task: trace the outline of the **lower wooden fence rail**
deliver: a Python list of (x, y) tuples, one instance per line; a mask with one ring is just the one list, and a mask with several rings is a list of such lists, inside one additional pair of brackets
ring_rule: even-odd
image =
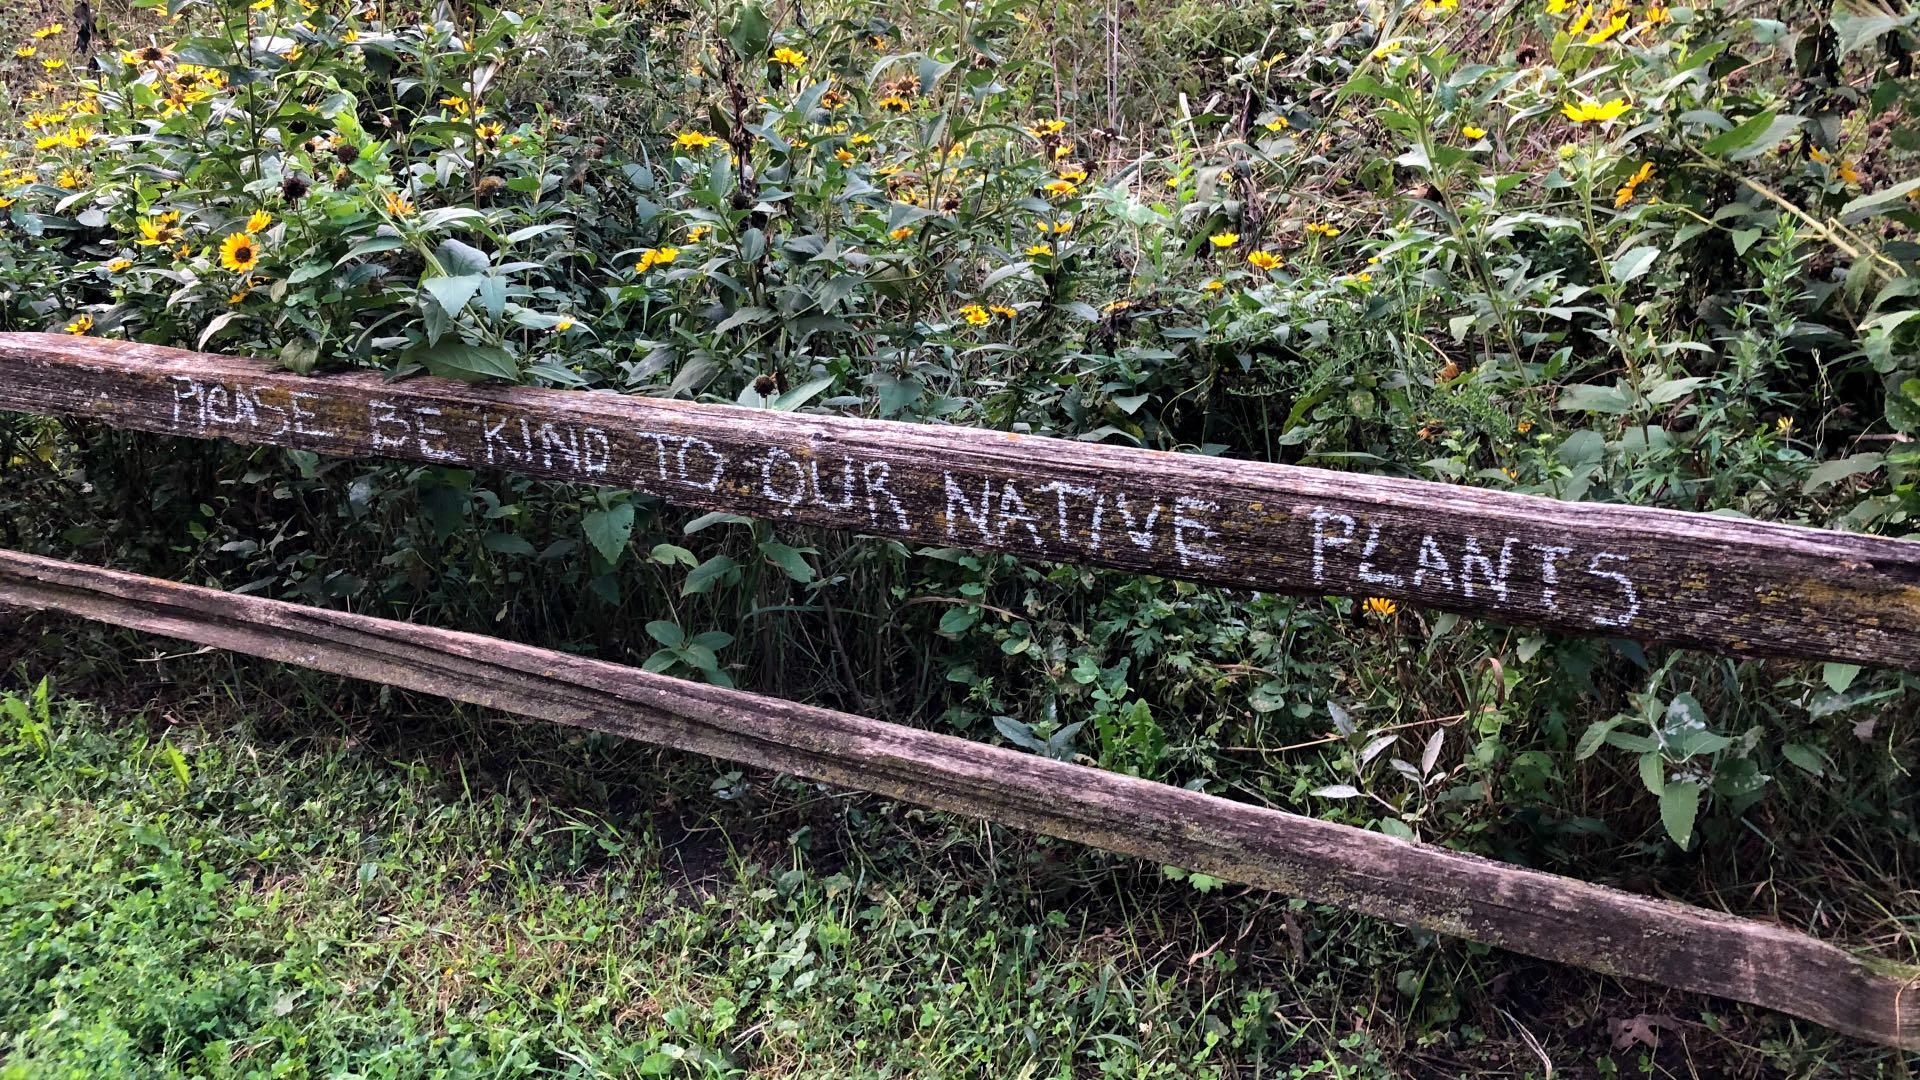
[(1794, 930), (1499, 863), (1438, 847), (957, 738), (482, 636), (247, 596), (0, 550), (0, 604), (57, 612), (806, 777), (1026, 829), (1605, 973), (1769, 1007), (1875, 1042), (1920, 1051), (1920, 969), (1860, 958)]

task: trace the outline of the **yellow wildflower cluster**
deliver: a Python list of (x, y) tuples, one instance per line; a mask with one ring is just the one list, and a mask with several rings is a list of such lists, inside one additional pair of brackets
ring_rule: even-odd
[(656, 267), (670, 265), (677, 260), (679, 251), (675, 246), (643, 249), (635, 268), (636, 273), (645, 273)]

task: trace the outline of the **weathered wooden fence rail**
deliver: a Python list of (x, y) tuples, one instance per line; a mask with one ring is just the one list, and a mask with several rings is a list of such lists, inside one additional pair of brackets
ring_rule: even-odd
[(686, 682), (604, 662), (484, 637), (240, 595), (0, 550), (0, 603), (53, 611), (808, 777), (1051, 835), (1586, 968), (1769, 1007), (1873, 1041), (1920, 1050), (1920, 969), (1870, 963), (1796, 931), (1488, 861), (1482, 858), (1086, 767), (758, 695)]
[(1525, 624), (1707, 648), (1731, 654), (1827, 659), (1920, 668), (1920, 543), (1715, 516), (1612, 505), (1582, 504), (1433, 483), (962, 429), (682, 403), (601, 393), (473, 386), (428, 377), (391, 383), (371, 373), (306, 377), (272, 370), (266, 363), (131, 343), (38, 334), (0, 334), (0, 408), (92, 418), (128, 429), (302, 448), (322, 453), (508, 469), (536, 476), (635, 489), (691, 506), (1272, 591), (1388, 597)]

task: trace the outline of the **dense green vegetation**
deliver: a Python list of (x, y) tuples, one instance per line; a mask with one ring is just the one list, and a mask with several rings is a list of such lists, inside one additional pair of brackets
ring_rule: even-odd
[[(271, 356), (296, 372), (361, 367), (1015, 430), (1907, 535), (1920, 505), (1920, 170), (1915, 13), (1898, 5), (1459, 4), (1040, 0), (447, 4), (230, 2), (1, 11), (0, 330), (53, 330)], [(1896, 960), (1920, 960), (1912, 906), (1920, 681), (1896, 671), (1754, 662), (1534, 632), (1350, 599), (1267, 596), (838, 535), (488, 472), (340, 460), (0, 418), (0, 545), (528, 641), (954, 732), (1787, 923)], [(1524, 1043), (1483, 994), (1515, 960), (1377, 927), (1347, 930), (1313, 953), (1327, 980), (1293, 989), (1313, 1025), (1183, 997), (1147, 1059), (1258, 1071), (1261, 1045), (1412, 1072), (1434, 1041)], [(72, 693), (118, 700), (120, 638), (76, 626), (25, 621), (7, 639), (22, 687), (51, 671)], [(1755, 1031), (1713, 1043), (1728, 1070), (1820, 1070), (1831, 1048), (1774, 1017), (1741, 1013)], [(1127, 915), (1146, 927), (1191, 903), (1236, 926), (1275, 903), (1169, 878)], [(225, 734), (236, 718), (214, 709), (141, 751), (192, 741), (306, 761), (307, 746)], [(994, 846), (971, 866), (917, 885), (1022, 905)], [(344, 1004), (341, 1023), (418, 1024), (421, 1039), (452, 1038), (452, 1021), (403, 995), (385, 1020)], [(755, 996), (738, 1029), (795, 1021), (825, 1061), (853, 1044)], [(1067, 1051), (1047, 1035), (1035, 1067), (1131, 1060), (1104, 1038)], [(82, 767), (85, 738), (19, 778), (14, 800)], [(71, 808), (17, 842), (87, 845), (88, 815)], [(42, 1047), (68, 1029), (25, 1019), (43, 999), (8, 1003), (8, 1030)], [(807, 873), (777, 901), (831, 910), (826, 873)], [(1021, 1066), (952, 1036), (952, 1071)], [(340, 747), (326, 760), (373, 786), (384, 766)], [(1602, 1012), (1550, 994), (1549, 1022), (1576, 1025)], [(385, 698), (353, 695), (349, 725), (385, 723)], [(111, 806), (112, 771), (60, 806)], [(666, 927), (628, 920), (638, 948), (673, 950)], [(1840, 1075), (1904, 1066), (1849, 1046)], [(932, 988), (911, 964), (874, 1001)], [(662, 1016), (641, 1022), (647, 1042), (692, 1039)], [(238, 882), (255, 856), (235, 849), (212, 871)], [(345, 883), (311, 917), (347, 921)], [(1050, 953), (1044, 979), (1093, 978)], [(1059, 949), (1084, 925), (1034, 924)], [(180, 809), (181, 830), (220, 830), (213, 817)], [(1356, 1024), (1356, 997), (1394, 1019)], [(606, 784), (623, 761), (581, 760)], [(926, 844), (973, 842), (929, 825)], [(183, 671), (224, 687), (225, 667)], [(138, 932), (179, 934), (166, 914)]]

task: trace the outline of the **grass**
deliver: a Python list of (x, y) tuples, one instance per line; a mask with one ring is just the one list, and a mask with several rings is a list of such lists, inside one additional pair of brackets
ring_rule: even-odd
[[(262, 665), (241, 665), (229, 679), (145, 684), (157, 697), (111, 709), (25, 693), (7, 696), (0, 754), (0, 1076), (1260, 1076), (1547, 1075), (1546, 1059), (1563, 1075), (1908, 1075), (1898, 1059), (1768, 1014), (1616, 983), (1252, 891), (1202, 892), (1160, 869), (966, 821), (595, 736), (522, 726)], [(1621, 1023), (1652, 1016), (1661, 1046), (1621, 1042)]]

